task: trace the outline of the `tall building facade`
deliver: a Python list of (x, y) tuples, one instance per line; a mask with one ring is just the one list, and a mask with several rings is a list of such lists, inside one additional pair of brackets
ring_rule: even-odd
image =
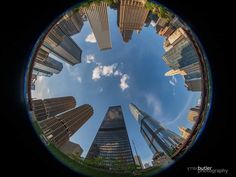
[(200, 110), (200, 108), (201, 107), (197, 106), (193, 108), (190, 108), (188, 115), (188, 119), (191, 123), (195, 123), (198, 119)]
[(183, 138), (182, 138), (178, 135), (170, 130), (162, 126), (158, 121), (147, 114), (141, 110), (135, 105), (131, 103), (130, 105), (129, 103), (129, 108), (133, 116), (138, 122), (140, 126), (140, 131), (149, 147), (153, 153), (154, 155), (163, 151), (164, 151), (170, 158), (173, 154), (183, 142)]
[(181, 75), (186, 75), (187, 73), (183, 70), (178, 69), (176, 70), (171, 70), (165, 73), (165, 76), (173, 76), (178, 74)]
[(45, 107), (42, 99), (37, 99), (39, 100), (32, 100), (32, 104), (33, 114), (35, 118), (37, 121), (41, 121), (47, 119), (47, 116)]
[(178, 127), (182, 137), (185, 139), (188, 139), (189, 135), (190, 137), (191, 131), (189, 128), (182, 127)]
[(162, 36), (169, 37), (175, 30), (175, 28), (171, 25), (167, 25), (169, 26), (166, 26), (159, 31), (159, 35)]
[(76, 34), (80, 32), (82, 28), (84, 23), (83, 22), (82, 15), (78, 12), (69, 12), (67, 13), (66, 13), (63, 17), (58, 23), (59, 26), (62, 30), (67, 36), (71, 36)]
[(165, 41), (163, 45), (164, 48), (166, 52), (163, 56), (163, 59), (169, 67), (175, 70), (178, 69), (184, 70), (185, 72), (190, 73), (199, 70), (200, 66), (199, 65), (199, 58), (194, 46), (193, 45), (188, 37), (187, 33), (181, 28), (179, 28), (169, 36)]
[(104, 158), (103, 165), (110, 168), (115, 168), (113, 164), (116, 162), (114, 161), (119, 161), (123, 164), (133, 164), (134, 166), (134, 161), (131, 146), (129, 140), (127, 131), (122, 111), (121, 106), (113, 106), (108, 108), (108, 110), (100, 127), (90, 148), (86, 157), (86, 158), (91, 159), (99, 157)]
[(62, 63), (61, 63), (54, 59), (50, 57), (49, 57), (43, 61), (39, 60), (35, 60), (34, 64), (33, 68), (34, 66), (34, 69), (36, 69), (50, 73), (54, 73), (56, 74), (60, 73), (63, 67)]
[(50, 77), (54, 74), (47, 71), (42, 70), (37, 68), (33, 68), (32, 74), (34, 74), (38, 76), (41, 76)]
[(197, 78), (199, 79), (185, 80), (185, 87), (186, 87), (188, 91), (199, 91), (197, 92), (201, 91), (201, 78)]
[(86, 10), (84, 10), (89, 21), (90, 25), (92, 29), (98, 44), (100, 50), (104, 50), (111, 49), (112, 47), (111, 41), (110, 38), (109, 25), (108, 20), (107, 9), (107, 5), (105, 2), (101, 2), (98, 4), (96, 4), (94, 3), (90, 5), (90, 7), (84, 9)]
[(58, 24), (57, 24), (53, 26), (53, 27), (48, 33), (45, 38), (43, 42), (42, 49), (50, 53), (52, 52), (53, 53), (61, 59), (71, 65), (74, 65), (81, 62), (81, 58), (82, 52), (81, 48), (69, 37), (65, 34), (59, 26)]
[(147, 18), (149, 12), (150, 11), (146, 9), (144, 5), (145, 5), (146, 0), (120, 0), (120, 7), (119, 7), (117, 16), (118, 18), (118, 23), (119, 29), (122, 35), (123, 39), (124, 42), (128, 42), (131, 38), (132, 36), (133, 30), (141, 31), (142, 28)]
[(58, 148), (62, 146), (68, 142), (69, 141), (69, 137), (73, 135), (76, 131), (80, 129), (85, 122), (93, 115), (93, 109), (90, 105), (86, 104), (83, 105), (78, 107), (60, 114), (53, 117), (39, 122), (40, 127), (42, 128), (43, 133), (46, 137), (47, 141), (53, 144)]
[(69, 96), (65, 97), (62, 97), (52, 98), (41, 100), (43, 99), (36, 100), (32, 100), (32, 104), (34, 113), (36, 118), (36, 120), (40, 121), (54, 116), (58, 114), (73, 108), (76, 106), (76, 102), (74, 98), (75, 97)]

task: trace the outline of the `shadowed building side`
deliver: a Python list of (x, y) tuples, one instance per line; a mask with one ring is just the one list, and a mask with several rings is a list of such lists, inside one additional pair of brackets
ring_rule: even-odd
[(61, 97), (45, 99), (44, 100), (40, 99), (36, 100), (32, 100), (33, 111), (35, 116), (36, 120), (40, 121), (54, 116), (58, 114), (73, 108), (76, 106), (76, 102), (74, 98), (75, 97), (69, 96), (65, 97)]
[(113, 165), (117, 162), (124, 165), (123, 167), (127, 168), (127, 165), (134, 165), (134, 161), (131, 146), (130, 144), (128, 135), (122, 111), (121, 106), (113, 106), (108, 108), (108, 110), (101, 125), (91, 146), (86, 157), (88, 159), (98, 158), (102, 158), (103, 160), (102, 165), (110, 169), (116, 169), (116, 167)]
[(59, 26), (57, 23), (56, 25), (54, 25), (52, 29), (49, 31), (44, 40), (41, 48), (49, 53), (53, 53), (61, 59), (71, 65), (74, 65), (81, 62), (81, 58), (82, 52), (81, 48), (68, 36), (65, 34)]
[(47, 140), (49, 142), (53, 144), (57, 147), (60, 147), (69, 141), (69, 137), (71, 136), (82, 127), (82, 126), (93, 114), (93, 109), (90, 105), (86, 104), (84, 105), (83, 105), (68, 111), (52, 118), (41, 121), (39, 124), (42, 129), (43, 133)]
[(111, 49), (112, 47), (110, 36), (108, 19), (107, 8), (107, 3), (103, 2), (99, 2), (101, 3), (94, 3), (89, 6), (89, 7), (84, 9), (85, 12), (88, 19), (93, 32), (100, 50), (104, 50)]
[(143, 1), (139, 0), (120, 0), (120, 6), (117, 13), (118, 23), (119, 29), (122, 35), (124, 43), (125, 42), (127, 42), (132, 39), (131, 38), (132, 36), (133, 30), (141, 31), (142, 28), (147, 18), (149, 10), (147, 10), (144, 6), (144, 5), (146, 1), (144, 0)]

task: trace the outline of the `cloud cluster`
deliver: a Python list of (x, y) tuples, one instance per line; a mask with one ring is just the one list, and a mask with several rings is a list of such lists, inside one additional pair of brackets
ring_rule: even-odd
[(170, 81), (169, 79), (169, 83), (173, 86), (175, 86), (177, 84), (177, 80), (175, 76), (173, 76), (172, 76)]
[(128, 78), (129, 80), (129, 76), (126, 74), (124, 74), (120, 71), (116, 69), (117, 67), (117, 63), (115, 63), (111, 65), (98, 65), (93, 69), (92, 74), (92, 79), (96, 81), (100, 79), (103, 76), (107, 77), (112, 76), (121, 76), (120, 83), (120, 87), (122, 90), (123, 91), (129, 87), (128, 83), (127, 82)]
[(122, 75), (122, 76), (120, 80), (120, 87), (122, 90), (123, 91), (129, 87), (128, 83), (127, 85), (127, 79), (130, 77), (126, 74)]
[(76, 78), (79, 83), (83, 82), (82, 81), (82, 78), (80, 76), (76, 76), (78, 77)]
[(96, 43), (96, 39), (94, 35), (94, 33), (89, 34), (86, 38), (85, 41), (91, 43)]
[(101, 78), (101, 76), (109, 76), (113, 75), (114, 71), (116, 67), (116, 64), (112, 64), (114, 65), (102, 66), (103, 65), (98, 66), (93, 69), (92, 78), (93, 80), (97, 80)]
[(86, 54), (86, 59), (85, 57), (86, 63), (91, 63), (95, 61), (95, 55), (91, 54), (87, 55)]

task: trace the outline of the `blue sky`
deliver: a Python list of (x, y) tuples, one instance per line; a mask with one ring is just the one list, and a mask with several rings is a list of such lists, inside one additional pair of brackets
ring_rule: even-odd
[[(163, 75), (170, 69), (161, 58), (164, 53), (163, 44), (164, 38), (156, 34), (155, 29), (151, 26), (142, 28), (142, 31), (138, 34), (134, 31), (131, 40), (127, 43), (123, 42), (122, 37), (117, 26), (117, 20), (116, 11), (108, 8), (108, 13), (110, 33), (112, 45), (112, 49), (104, 51), (100, 51), (97, 44), (88, 21), (84, 23), (84, 25), (80, 33), (73, 36), (74, 41), (78, 44), (83, 51), (82, 56), (82, 62), (74, 66), (63, 63), (63, 69), (59, 74), (55, 74), (51, 77), (38, 77), (36, 84), (36, 90), (32, 92), (33, 98), (50, 98), (64, 96), (74, 96), (78, 106), (84, 104), (90, 104), (94, 110), (94, 114), (84, 125), (84, 126), (73, 135), (70, 140), (79, 144), (84, 150), (82, 157), (86, 155), (109, 106), (121, 105), (134, 155), (135, 153), (131, 139), (135, 142), (136, 148), (143, 162), (150, 162), (153, 155), (144, 140), (139, 130), (139, 125), (132, 116), (128, 108), (128, 104), (132, 102), (141, 109), (161, 122), (163, 125), (179, 134), (178, 126), (183, 126), (191, 128), (192, 124), (188, 123), (187, 116), (189, 108), (196, 106), (200, 97), (200, 92), (189, 92), (184, 86), (183, 76), (167, 77)], [(53, 58), (58, 59), (54, 55)]]

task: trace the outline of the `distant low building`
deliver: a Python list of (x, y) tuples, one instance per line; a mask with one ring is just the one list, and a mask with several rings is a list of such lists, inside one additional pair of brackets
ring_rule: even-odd
[(150, 168), (152, 166), (148, 163), (145, 163), (144, 165), (145, 169)]
[(152, 162), (154, 166), (164, 166), (168, 164), (169, 162), (170, 164), (171, 159), (163, 152), (157, 152), (153, 157), (153, 162)]
[(135, 155), (134, 158), (135, 165), (137, 165), (139, 169), (144, 169), (141, 159), (139, 155)]
[(198, 106), (197, 106), (193, 108), (190, 108), (190, 110), (188, 114), (188, 119), (191, 123), (195, 123), (197, 120), (199, 116), (200, 107)]
[(74, 143), (70, 141), (68, 141), (68, 142), (61, 146), (60, 149), (62, 152), (68, 155), (72, 154), (78, 156), (76, 157), (80, 157), (83, 152), (83, 150), (79, 144)]
[(191, 132), (191, 129), (187, 128), (186, 128), (182, 126), (183, 127), (178, 127), (182, 137), (185, 139), (186, 139), (190, 136)]

